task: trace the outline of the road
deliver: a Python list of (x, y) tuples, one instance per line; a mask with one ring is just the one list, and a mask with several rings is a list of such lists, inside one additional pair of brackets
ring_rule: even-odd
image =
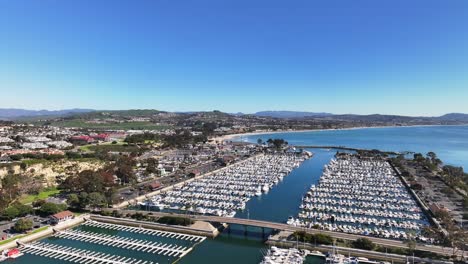
[[(304, 231), (311, 234), (325, 234), (335, 238), (353, 241), (359, 238), (365, 238), (369, 239), (376, 244), (384, 246), (402, 248), (408, 248), (407, 244), (403, 241), (397, 240), (350, 234), (338, 232), (291, 226), (283, 223), (279, 223), (260, 220), (236, 218), (202, 215), (190, 215), (169, 213), (157, 212), (150, 212), (156, 217), (166, 216), (189, 217), (194, 220), (198, 220), (202, 221), (211, 222), (242, 225), (263, 228), (288, 231)], [(416, 244), (416, 250), (418, 250), (430, 252), (448, 256), (452, 256), (453, 249), (451, 248), (422, 244)], [(125, 213), (134, 213), (138, 212), (142, 213), (144, 211), (130, 210), (121, 210)], [(462, 252), (458, 252), (458, 256), (462, 256)]]

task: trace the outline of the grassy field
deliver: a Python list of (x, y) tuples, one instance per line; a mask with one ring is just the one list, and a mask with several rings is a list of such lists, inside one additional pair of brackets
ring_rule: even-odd
[(168, 126), (157, 125), (153, 123), (149, 122), (130, 122), (118, 123), (100, 124), (88, 123), (83, 120), (63, 120), (65, 121), (53, 122), (52, 124), (53, 126), (64, 127), (76, 127), (92, 129), (115, 130), (161, 130), (169, 128)]
[[(108, 142), (100, 143), (99, 146), (113, 145), (114, 146), (122, 146), (127, 144), (126, 142), (122, 141), (118, 141), (114, 144), (113, 142)], [(91, 148), (97, 146), (96, 144), (87, 144), (89, 145), (80, 146), (79, 149), (80, 150), (86, 152), (93, 151), (95, 150), (91, 150)]]
[(48, 226), (43, 226), (43, 227), (33, 230), (31, 233), (27, 234), (18, 235), (8, 239), (1, 241), (0, 240), (0, 245), (6, 244), (15, 240), (18, 239), (40, 232), (50, 227)]
[(24, 204), (28, 204), (31, 203), (36, 200), (46, 199), (47, 198), (55, 195), (61, 192), (55, 187), (51, 187), (53, 188), (48, 188), (45, 190), (36, 195), (27, 195), (20, 199), (20, 202)]

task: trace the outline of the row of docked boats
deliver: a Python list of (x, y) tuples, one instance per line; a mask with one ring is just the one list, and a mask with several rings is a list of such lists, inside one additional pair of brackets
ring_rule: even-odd
[(421, 210), (406, 189), (390, 165), (386, 160), (377, 158), (364, 158), (349, 154), (338, 156), (325, 166), (322, 176), (319, 181), (318, 185), (313, 185), (302, 200), (300, 207), (300, 212), (297, 219), (290, 217), (288, 224), (293, 225), (356, 234), (377, 236), (386, 238), (407, 239), (409, 235), (416, 234), (418, 239), (425, 241), (428, 240), (420, 234), (421, 229), (428, 223)]
[(309, 251), (305, 250), (301, 250), (294, 248), (280, 248), (273, 246), (268, 249), (262, 260), (259, 264), (303, 264)]
[(338, 253), (334, 247), (332, 252), (329, 252), (325, 254), (319, 251), (314, 251), (302, 250), (295, 248), (280, 248), (273, 246), (266, 251), (260, 264), (301, 264), (305, 262), (307, 256), (311, 256), (321, 258), (325, 260), (325, 263), (336, 264), (390, 264), (387, 262), (383, 262), (373, 261), (363, 257), (358, 257), (346, 256)]
[(290, 153), (272, 153), (255, 156), (239, 164), (235, 164), (217, 172), (194, 180), (185, 184), (154, 196), (138, 204), (146, 208), (155, 208), (162, 211), (167, 209), (187, 211), (196, 213), (230, 217), (235, 217), (236, 211), (245, 209), (245, 204), (254, 196), (260, 196), (264, 193), (266, 193), (277, 184), (294, 169), (300, 165), (308, 156), (306, 154)]

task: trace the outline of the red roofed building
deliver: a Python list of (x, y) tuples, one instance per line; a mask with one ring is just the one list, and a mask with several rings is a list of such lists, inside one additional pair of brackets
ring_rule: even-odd
[(55, 224), (69, 220), (74, 218), (74, 214), (71, 212), (67, 210), (68, 211), (63, 211), (53, 215), (50, 218), (50, 222), (54, 224)]
[(88, 144), (94, 142), (94, 139), (92, 137), (88, 136), (74, 136), (70, 138), (70, 141), (74, 144)]
[(156, 181), (157, 182), (150, 183), (149, 186), (150, 187), (152, 191), (154, 191), (160, 188), (161, 188), (162, 184), (161, 186), (161, 183)]
[(94, 140), (103, 141), (110, 141), (110, 139), (109, 134), (102, 133), (104, 134), (93, 135), (91, 136)]

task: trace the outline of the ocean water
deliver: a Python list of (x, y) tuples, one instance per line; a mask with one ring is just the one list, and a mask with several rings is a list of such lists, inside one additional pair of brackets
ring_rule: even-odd
[(255, 135), (240, 137), (234, 140), (256, 142), (259, 137), (265, 141), (270, 138), (282, 138), (289, 142), (290, 145), (318, 145), (322, 146), (326, 145), (351, 147), (355, 148), (376, 149), (391, 151), (405, 151), (420, 152), (424, 154), (430, 151), (434, 152), (447, 164), (462, 166), (468, 169), (468, 126), (421, 126), (417, 127), (400, 127), (370, 128), (343, 130), (330, 130), (303, 132), (293, 132)]

